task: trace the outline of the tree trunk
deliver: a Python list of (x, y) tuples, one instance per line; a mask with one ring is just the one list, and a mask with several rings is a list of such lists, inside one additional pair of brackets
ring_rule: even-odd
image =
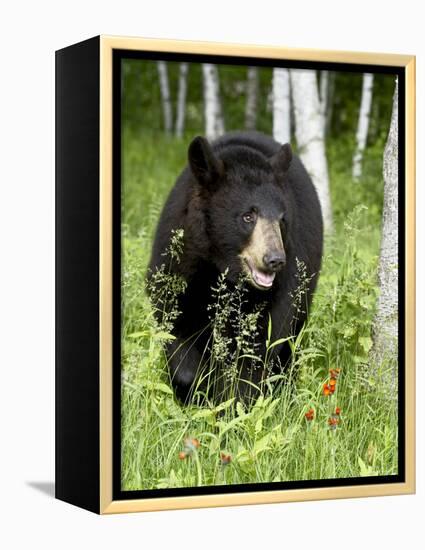
[(217, 138), (225, 132), (220, 98), (219, 85), (219, 77), (217, 67), (212, 64), (202, 64), (203, 74), (204, 96), (205, 128), (206, 138), (213, 140)]
[(178, 91), (177, 108), (177, 112), (175, 128), (175, 133), (177, 137), (182, 137), (184, 129), (185, 117), (186, 103), (187, 85), (188, 63), (181, 63), (179, 69), (179, 84)]
[(165, 61), (158, 61), (157, 65), (158, 69), (160, 86), (161, 97), (162, 101), (163, 115), (164, 129), (167, 134), (170, 134), (172, 130), (172, 109), (169, 85), (167, 65)]
[(367, 140), (372, 100), (373, 84), (373, 74), (364, 73), (363, 78), (361, 102), (360, 107), (357, 131), (356, 136), (356, 148), (353, 160), (353, 166), (352, 171), (353, 179), (358, 180), (362, 174), (362, 165), (363, 155)]
[(326, 134), (326, 116), (328, 105), (329, 80), (329, 71), (320, 71), (320, 108), (322, 119), (324, 137)]
[(245, 128), (248, 130), (256, 130), (257, 107), (258, 87), (259, 82), (258, 73), (258, 67), (248, 67), (247, 74), (246, 106), (245, 111)]
[(377, 365), (381, 365), (384, 358), (393, 359), (397, 352), (398, 326), (398, 83), (396, 82), (390, 128), (383, 159), (384, 191), (382, 230), (380, 256), (378, 272), (379, 294), (373, 328), (373, 341), (372, 357)]
[(331, 127), (333, 110), (334, 101), (335, 81), (335, 72), (331, 71), (328, 78), (328, 93), (327, 108), (325, 118), (325, 136), (328, 135)]
[(283, 144), (290, 142), (290, 87), (289, 72), (287, 69), (279, 68), (273, 68), (273, 81), (272, 85), (273, 93), (273, 136), (275, 140)]
[(329, 186), (329, 180), (324, 138), (324, 128), (320, 106), (316, 72), (311, 70), (298, 70), (290, 69), (292, 97), (295, 117), (295, 133), (300, 156), (312, 180), (318, 194), (323, 217), (325, 232), (332, 232), (332, 213)]

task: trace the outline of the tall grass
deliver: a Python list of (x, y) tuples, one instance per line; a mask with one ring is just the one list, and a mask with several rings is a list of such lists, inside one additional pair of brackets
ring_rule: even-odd
[[(331, 186), (336, 232), (326, 243), (323, 265), (309, 320), (297, 342), (297, 354), (284, 383), (264, 386), (263, 393), (252, 408), (247, 409), (233, 397), (217, 405), (181, 406), (175, 399), (169, 381), (163, 347), (169, 337), (168, 331), (159, 329), (145, 291), (145, 276), (154, 229), (163, 202), (185, 160), (187, 141), (170, 140), (153, 136), (137, 137), (127, 134), (124, 138), (123, 252), (122, 389), (122, 488), (128, 490), (218, 484), (231, 484), (397, 474), (397, 407), (392, 395), (381, 381), (380, 371), (371, 368), (367, 357), (371, 344), (371, 326), (377, 293), (376, 272), (379, 249), (382, 191), (380, 145), (370, 151), (366, 160), (367, 178), (356, 184), (351, 182), (347, 144), (331, 143), (329, 147)], [(335, 382), (333, 393), (326, 390)]]

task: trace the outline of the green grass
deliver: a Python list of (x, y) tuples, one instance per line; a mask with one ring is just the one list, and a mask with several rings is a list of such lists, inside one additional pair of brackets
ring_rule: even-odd
[[(166, 363), (162, 345), (168, 334), (158, 331), (144, 288), (144, 277), (156, 222), (167, 193), (185, 162), (187, 140), (166, 139), (153, 135), (136, 138), (127, 132), (124, 137), (123, 251), (122, 400), (122, 488), (126, 490), (315, 479), (397, 474), (397, 401), (382, 380), (382, 371), (390, 367), (384, 364), (379, 371), (368, 363), (368, 353), (371, 346), (371, 326), (377, 293), (376, 272), (379, 251), (382, 192), (381, 160), (382, 144), (375, 145), (365, 160), (367, 178), (355, 185), (350, 178), (350, 146), (346, 143), (330, 143), (328, 149), (333, 207), (335, 215), (335, 235), (327, 240), (323, 266), (309, 321), (303, 333), (294, 365), (289, 375), (295, 383), (277, 385), (271, 393), (267, 390), (250, 411), (230, 400), (216, 407), (182, 407), (175, 399), (168, 381)], [(329, 382), (329, 369), (340, 369), (334, 395), (323, 395), (323, 385)], [(185, 459), (178, 458), (187, 438), (197, 438), (201, 444), (191, 450)], [(337, 429), (331, 429), (328, 423), (337, 406), (341, 409)], [(310, 408), (314, 408), (314, 420), (308, 421), (304, 415)], [(220, 453), (231, 456), (230, 464), (222, 464)]]

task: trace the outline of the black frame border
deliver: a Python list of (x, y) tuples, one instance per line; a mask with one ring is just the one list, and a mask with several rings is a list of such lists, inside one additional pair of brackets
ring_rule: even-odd
[[(405, 310), (406, 306), (405, 289), (406, 249), (405, 244), (406, 224), (406, 143), (405, 136), (406, 122), (405, 101), (406, 70), (404, 67), (333, 62), (306, 61), (221, 55), (191, 54), (137, 50), (113, 49), (113, 96), (112, 100), (113, 112), (113, 155), (113, 192), (113, 252), (112, 256), (113, 270), (113, 346), (112, 444), (112, 490), (113, 500), (147, 499), (186, 496), (195, 496), (303, 489), (324, 488), (403, 483), (406, 479), (406, 435), (405, 431), (406, 409), (405, 397), (406, 379), (405, 350)], [(394, 75), (398, 77), (398, 166), (399, 173), (398, 192), (399, 209), (398, 214), (398, 247), (399, 261), (398, 302), (399, 306), (398, 337), (398, 474), (385, 476), (376, 476), (247, 484), (227, 485), (125, 491), (121, 490), (121, 189), (122, 159), (121, 146), (121, 104), (122, 100), (121, 79), (122, 59), (156, 60), (250, 66), (292, 68), (361, 73), (365, 72)]]

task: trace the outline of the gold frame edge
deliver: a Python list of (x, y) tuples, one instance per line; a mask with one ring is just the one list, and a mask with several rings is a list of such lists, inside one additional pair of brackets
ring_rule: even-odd
[[(317, 500), (410, 494), (415, 493), (415, 111), (415, 57), (411, 55), (321, 50), (223, 43), (105, 36), (100, 36), (100, 85), (99, 104), (100, 114), (99, 137), (100, 142), (99, 163), (100, 176), (99, 187), (99, 399), (100, 467), (99, 471), (100, 491), (99, 498), (101, 514), (244, 505)], [(406, 381), (405, 390), (406, 478), (404, 483), (376, 484), (322, 488), (248, 492), (213, 495), (170, 497), (113, 501), (112, 496), (112, 157), (112, 55), (114, 49), (155, 51), (310, 61), (405, 67), (406, 163), (405, 177), (406, 185), (406, 306), (405, 347)]]
[(112, 389), (113, 385), (112, 366), (112, 335), (113, 331), (112, 322), (112, 180), (112, 70), (113, 50), (110, 44), (100, 38), (99, 88), (99, 107), (100, 111), (99, 130), (99, 273), (99, 422), (99, 445), (100, 449), (99, 464), (99, 496), (100, 514), (112, 503), (112, 427)]

